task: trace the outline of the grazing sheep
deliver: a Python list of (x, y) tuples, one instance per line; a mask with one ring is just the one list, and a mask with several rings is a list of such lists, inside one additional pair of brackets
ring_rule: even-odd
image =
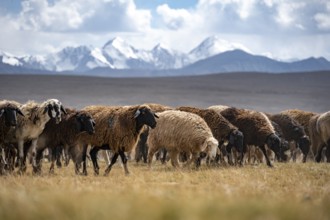
[(309, 152), (310, 147), (310, 143), (309, 138), (306, 134), (304, 128), (296, 121), (291, 117), (290, 116), (285, 114), (280, 113), (278, 114), (268, 114), (269, 119), (277, 124), (280, 128), (282, 132), (281, 136), (286, 140), (290, 142), (293, 141), (296, 143), (296, 148), (300, 148), (304, 156), (303, 158), (303, 162), (306, 162), (307, 156)]
[(66, 113), (61, 103), (56, 99), (50, 99), (40, 104), (36, 103), (37, 102), (30, 101), (20, 107), (20, 109), (25, 116), (26, 117), (19, 117), (17, 125), (11, 133), (9, 142), (18, 144), (19, 162), (19, 172), (21, 173), (26, 170), (24, 155), (24, 142), (32, 141), (31, 148), (32, 146), (33, 162), (33, 167), (35, 172), (37, 168), (35, 158), (37, 142), (39, 136), (42, 132), (46, 124), (51, 118), (55, 118), (57, 123), (61, 121), (61, 112)]
[[(135, 149), (135, 158), (136, 162), (139, 162), (143, 157), (143, 162), (146, 163), (147, 163), (148, 146), (147, 146), (146, 142), (147, 142), (149, 130), (147, 126), (141, 133), (140, 136), (139, 140)], [(144, 104), (149, 106), (153, 112), (157, 113), (162, 112), (166, 110), (170, 110), (173, 109), (172, 107), (156, 103), (144, 103)]]
[(82, 132), (85, 132), (91, 135), (94, 133), (94, 129), (95, 123), (91, 115), (87, 112), (83, 111), (79, 111), (72, 109), (66, 109), (67, 114), (62, 119), (60, 123), (56, 124), (56, 121), (53, 119), (47, 122), (43, 131), (40, 135), (37, 142), (37, 154), (36, 159), (38, 167), (38, 171), (41, 172), (41, 165), (40, 161), (42, 157), (43, 152), (46, 148), (50, 149), (52, 153), (51, 160), (52, 161), (50, 169), (50, 173), (54, 173), (54, 164), (56, 157), (56, 151), (58, 146), (62, 146), (66, 149), (76, 144), (77, 139)]
[(327, 162), (330, 162), (329, 154), (330, 146), (330, 111), (323, 113), (315, 116), (311, 118), (309, 128), (310, 135), (312, 146), (312, 150), (315, 156), (315, 161), (320, 162), (322, 158), (322, 152), (325, 147), (326, 149)]
[(198, 115), (186, 112), (174, 110), (169, 110), (159, 113), (158, 112), (159, 117), (156, 129), (150, 130), (147, 143), (149, 147), (148, 160), (149, 167), (151, 165), (154, 154), (163, 147), (170, 153), (171, 162), (174, 167), (178, 167), (178, 154), (181, 152), (185, 152), (192, 155), (191, 159), (187, 163), (187, 165), (194, 161), (196, 162), (196, 166), (198, 165), (197, 161), (201, 152), (206, 150), (209, 156), (213, 158), (216, 156), (218, 141), (213, 137), (212, 132), (203, 119)]
[(0, 174), (3, 174), (4, 170), (4, 166), (7, 164), (4, 149), (4, 143), (8, 133), (11, 129), (17, 125), (17, 114), (19, 114), (22, 116), (24, 116), (20, 109), (19, 108), (20, 104), (14, 101), (2, 100), (4, 101), (0, 101), (0, 155), (1, 153), (0, 160)]
[(286, 110), (281, 112), (281, 114), (287, 115), (289, 116), (299, 123), (304, 129), (306, 134), (309, 136), (310, 132), (309, 131), (309, 124), (310, 120), (312, 117), (317, 115), (317, 113), (305, 111), (297, 109), (289, 109), (291, 110)]
[[(238, 127), (239, 130), (243, 132), (244, 137), (243, 144), (243, 152), (241, 156), (241, 165), (243, 162), (243, 157), (247, 150), (247, 145), (254, 145), (259, 147), (262, 151), (266, 159), (267, 165), (272, 168), (272, 165), (267, 154), (265, 144), (275, 153), (278, 158), (280, 158), (281, 147), (280, 146), (280, 138), (274, 133), (276, 133), (274, 128), (267, 116), (263, 113), (251, 110), (243, 109), (239, 109), (232, 107), (223, 108), (220, 105), (218, 113), (225, 117), (229, 122)], [(216, 107), (212, 105), (211, 109), (216, 109)]]
[[(219, 150), (221, 151), (220, 147), (224, 144), (224, 142), (228, 141), (227, 151), (228, 149), (227, 156), (231, 155), (231, 147), (233, 146), (238, 150), (236, 151), (241, 152), (243, 148), (243, 136), (242, 132), (239, 131), (237, 127), (233, 125), (226, 119), (221, 115), (216, 113), (214, 110), (210, 109), (200, 109), (192, 107), (178, 107), (177, 110), (193, 113), (194, 113), (202, 117), (210, 128), (212, 132), (214, 137), (218, 140), (219, 144)], [(231, 161), (230, 157), (228, 160)]]
[[(114, 107), (101, 107), (101, 111), (94, 111), (98, 106), (84, 108), (88, 113), (90, 109), (94, 109), (91, 114), (96, 123), (94, 135), (89, 136), (82, 134), (79, 139), (79, 144), (83, 152), (83, 157), (85, 157), (85, 150), (88, 144), (92, 146), (90, 153), (94, 168), (95, 175), (99, 173), (99, 167), (97, 163), (97, 152), (101, 149), (111, 149), (114, 154), (110, 163), (105, 171), (105, 175), (108, 175), (117, 159), (120, 156), (124, 166), (125, 174), (129, 174), (127, 166), (127, 159), (124, 152), (131, 152), (134, 147), (135, 147), (142, 129), (146, 125), (155, 128), (157, 123), (156, 122), (157, 115), (153, 113), (148, 105), (135, 105), (137, 106)], [(83, 173), (87, 175), (85, 159), (83, 159)]]

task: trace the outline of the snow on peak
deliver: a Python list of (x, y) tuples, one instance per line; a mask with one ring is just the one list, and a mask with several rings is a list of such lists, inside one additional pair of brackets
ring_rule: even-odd
[(15, 66), (21, 66), (22, 64), (19, 60), (18, 58), (11, 54), (6, 52), (0, 51), (0, 62), (10, 65)]
[(249, 51), (246, 47), (238, 43), (236, 43), (230, 42), (220, 38), (217, 36), (212, 36), (208, 38), (204, 40), (204, 41), (191, 51), (189, 53), (189, 57), (191, 60), (191, 62), (195, 62), (195, 61), (207, 58), (223, 52), (228, 51), (239, 49), (245, 51)]

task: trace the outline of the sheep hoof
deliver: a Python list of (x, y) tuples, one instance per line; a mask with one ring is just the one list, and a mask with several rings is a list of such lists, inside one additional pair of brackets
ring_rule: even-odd
[(97, 176), (99, 175), (99, 169), (94, 169), (94, 175)]
[(130, 176), (130, 172), (125, 172), (126, 177), (127, 176)]

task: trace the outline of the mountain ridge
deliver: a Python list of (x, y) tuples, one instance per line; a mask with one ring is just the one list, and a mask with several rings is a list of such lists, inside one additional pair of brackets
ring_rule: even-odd
[(41, 71), (58, 73), (63, 72), (85, 75), (97, 75), (112, 76), (122, 72), (126, 76), (150, 76), (189, 75), (194, 75), (214, 73), (243, 72), (264, 72), (268, 73), (299, 72), (317, 71), (330, 70), (330, 62), (323, 57), (311, 57), (301, 60), (290, 62), (284, 62), (260, 55), (255, 55), (242, 45), (225, 41), (215, 36), (211, 36), (203, 41), (197, 46), (187, 53), (183, 53), (172, 49), (161, 43), (157, 44), (150, 50), (137, 49), (120, 37), (116, 37), (108, 41), (100, 48), (82, 45), (77, 47), (66, 47), (55, 53), (48, 54), (44, 56), (30, 56), (18, 57), (0, 50), (0, 72), (6, 73), (25, 72)]

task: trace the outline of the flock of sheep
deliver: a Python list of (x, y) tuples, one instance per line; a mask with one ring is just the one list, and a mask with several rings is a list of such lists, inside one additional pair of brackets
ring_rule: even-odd
[(105, 171), (105, 176), (109, 173), (120, 156), (126, 174), (130, 174), (127, 165), (128, 156), (133, 150), (137, 161), (143, 159), (150, 166), (155, 156), (163, 162), (170, 159), (173, 167), (179, 167), (181, 162), (187, 167), (193, 162), (197, 168), (206, 157), (206, 164), (216, 163), (224, 163), (232, 165), (265, 160), (268, 166), (272, 167), (271, 160), (288, 161), (295, 157), (295, 152), (303, 152), (303, 163), (309, 158), (318, 162), (322, 160), (330, 161), (330, 111), (322, 114), (297, 110), (288, 110), (275, 114), (269, 114), (258, 111), (218, 105), (203, 109), (186, 106), (176, 108), (153, 103), (130, 106), (88, 106), (80, 110), (64, 108), (61, 102), (56, 99), (49, 99), (42, 103), (31, 101), (24, 104), (6, 100), (0, 101), (0, 174), (10, 173), (17, 169), (18, 174), (23, 174), (26, 170), (28, 154), (35, 175), (40, 173), (45, 149), (48, 149), (49, 157), (51, 161), (50, 172), (54, 172), (55, 162), (63, 157), (67, 165), (71, 158), (75, 165), (75, 173), (87, 175), (86, 161), (89, 154), (92, 161), (95, 175), (99, 175), (98, 150), (110, 150), (111, 158)]

